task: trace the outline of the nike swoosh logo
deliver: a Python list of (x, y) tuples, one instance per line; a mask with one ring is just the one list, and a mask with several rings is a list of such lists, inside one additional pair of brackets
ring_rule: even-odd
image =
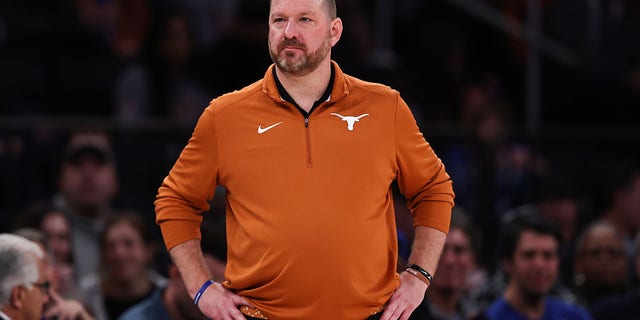
[(264, 128), (262, 128), (260, 124), (257, 130), (259, 135), (260, 134), (261, 134), (283, 123), (284, 122), (279, 122)]

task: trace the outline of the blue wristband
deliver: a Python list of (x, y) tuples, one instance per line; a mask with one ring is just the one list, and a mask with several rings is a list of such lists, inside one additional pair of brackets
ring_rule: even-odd
[(215, 282), (214, 280), (210, 279), (211, 280), (207, 280), (201, 287), (197, 293), (194, 298), (194, 304), (197, 305), (198, 305), (200, 299), (203, 294), (209, 286)]

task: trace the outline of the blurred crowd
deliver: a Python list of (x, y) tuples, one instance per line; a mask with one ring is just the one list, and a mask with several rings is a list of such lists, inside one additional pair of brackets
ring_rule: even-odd
[[(505, 232), (514, 221), (534, 216), (552, 224), (557, 246), (557, 266), (540, 267), (550, 274), (552, 284), (540, 290), (563, 301), (583, 306), (595, 318), (607, 318), (624, 303), (640, 305), (640, 154), (637, 149), (638, 137), (584, 131), (556, 136), (545, 135), (544, 126), (618, 126), (638, 129), (638, 121), (630, 115), (640, 104), (640, 2), (632, 0), (585, 1), (569, 0), (540, 1), (544, 34), (576, 53), (577, 63), (569, 66), (542, 55), (542, 131), (537, 136), (525, 133), (524, 86), (527, 45), (445, 0), (395, 0), (392, 12), (376, 11), (378, 1), (338, 0), (338, 12), (346, 29), (332, 56), (348, 74), (397, 88), (413, 110), (422, 129), (452, 176), (456, 198), (454, 218), (438, 273), (424, 303), (416, 313), (444, 319), (469, 319), (477, 316), (510, 288), (519, 268), (505, 268), (505, 262), (515, 258), (504, 252)], [(154, 219), (153, 202), (157, 189), (188, 139), (193, 124), (212, 97), (244, 87), (262, 77), (270, 62), (266, 47), (268, 0), (48, 0), (0, 1), (0, 117), (41, 116), (100, 117), (111, 121), (107, 128), (86, 122), (63, 126), (43, 121), (32, 127), (0, 127), (0, 232), (24, 232), (41, 241), (48, 255), (52, 286), (63, 298), (79, 300), (97, 319), (117, 319), (127, 308), (180, 281), (162, 245)], [(217, 190), (205, 223), (205, 242), (214, 274), (221, 278), (225, 260), (224, 219), (224, 190)], [(413, 232), (403, 197), (397, 194), (396, 209), (401, 261), (406, 258)], [(526, 23), (527, 0), (479, 0), (515, 22)], [(150, 119), (158, 119), (166, 126), (147, 131), (135, 129)], [(175, 296), (185, 298), (178, 285)]]

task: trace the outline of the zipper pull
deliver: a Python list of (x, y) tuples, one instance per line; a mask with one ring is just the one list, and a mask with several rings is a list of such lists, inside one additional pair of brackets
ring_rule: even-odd
[(305, 118), (305, 128), (308, 128), (309, 120), (308, 118)]

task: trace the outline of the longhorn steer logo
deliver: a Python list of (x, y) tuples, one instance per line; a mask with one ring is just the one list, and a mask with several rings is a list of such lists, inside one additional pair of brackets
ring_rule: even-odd
[(355, 122), (358, 122), (362, 117), (369, 116), (369, 114), (363, 114), (356, 117), (357, 116), (343, 116), (337, 113), (331, 113), (331, 115), (334, 115), (340, 117), (342, 120), (347, 122), (347, 128), (349, 131), (353, 131)]

